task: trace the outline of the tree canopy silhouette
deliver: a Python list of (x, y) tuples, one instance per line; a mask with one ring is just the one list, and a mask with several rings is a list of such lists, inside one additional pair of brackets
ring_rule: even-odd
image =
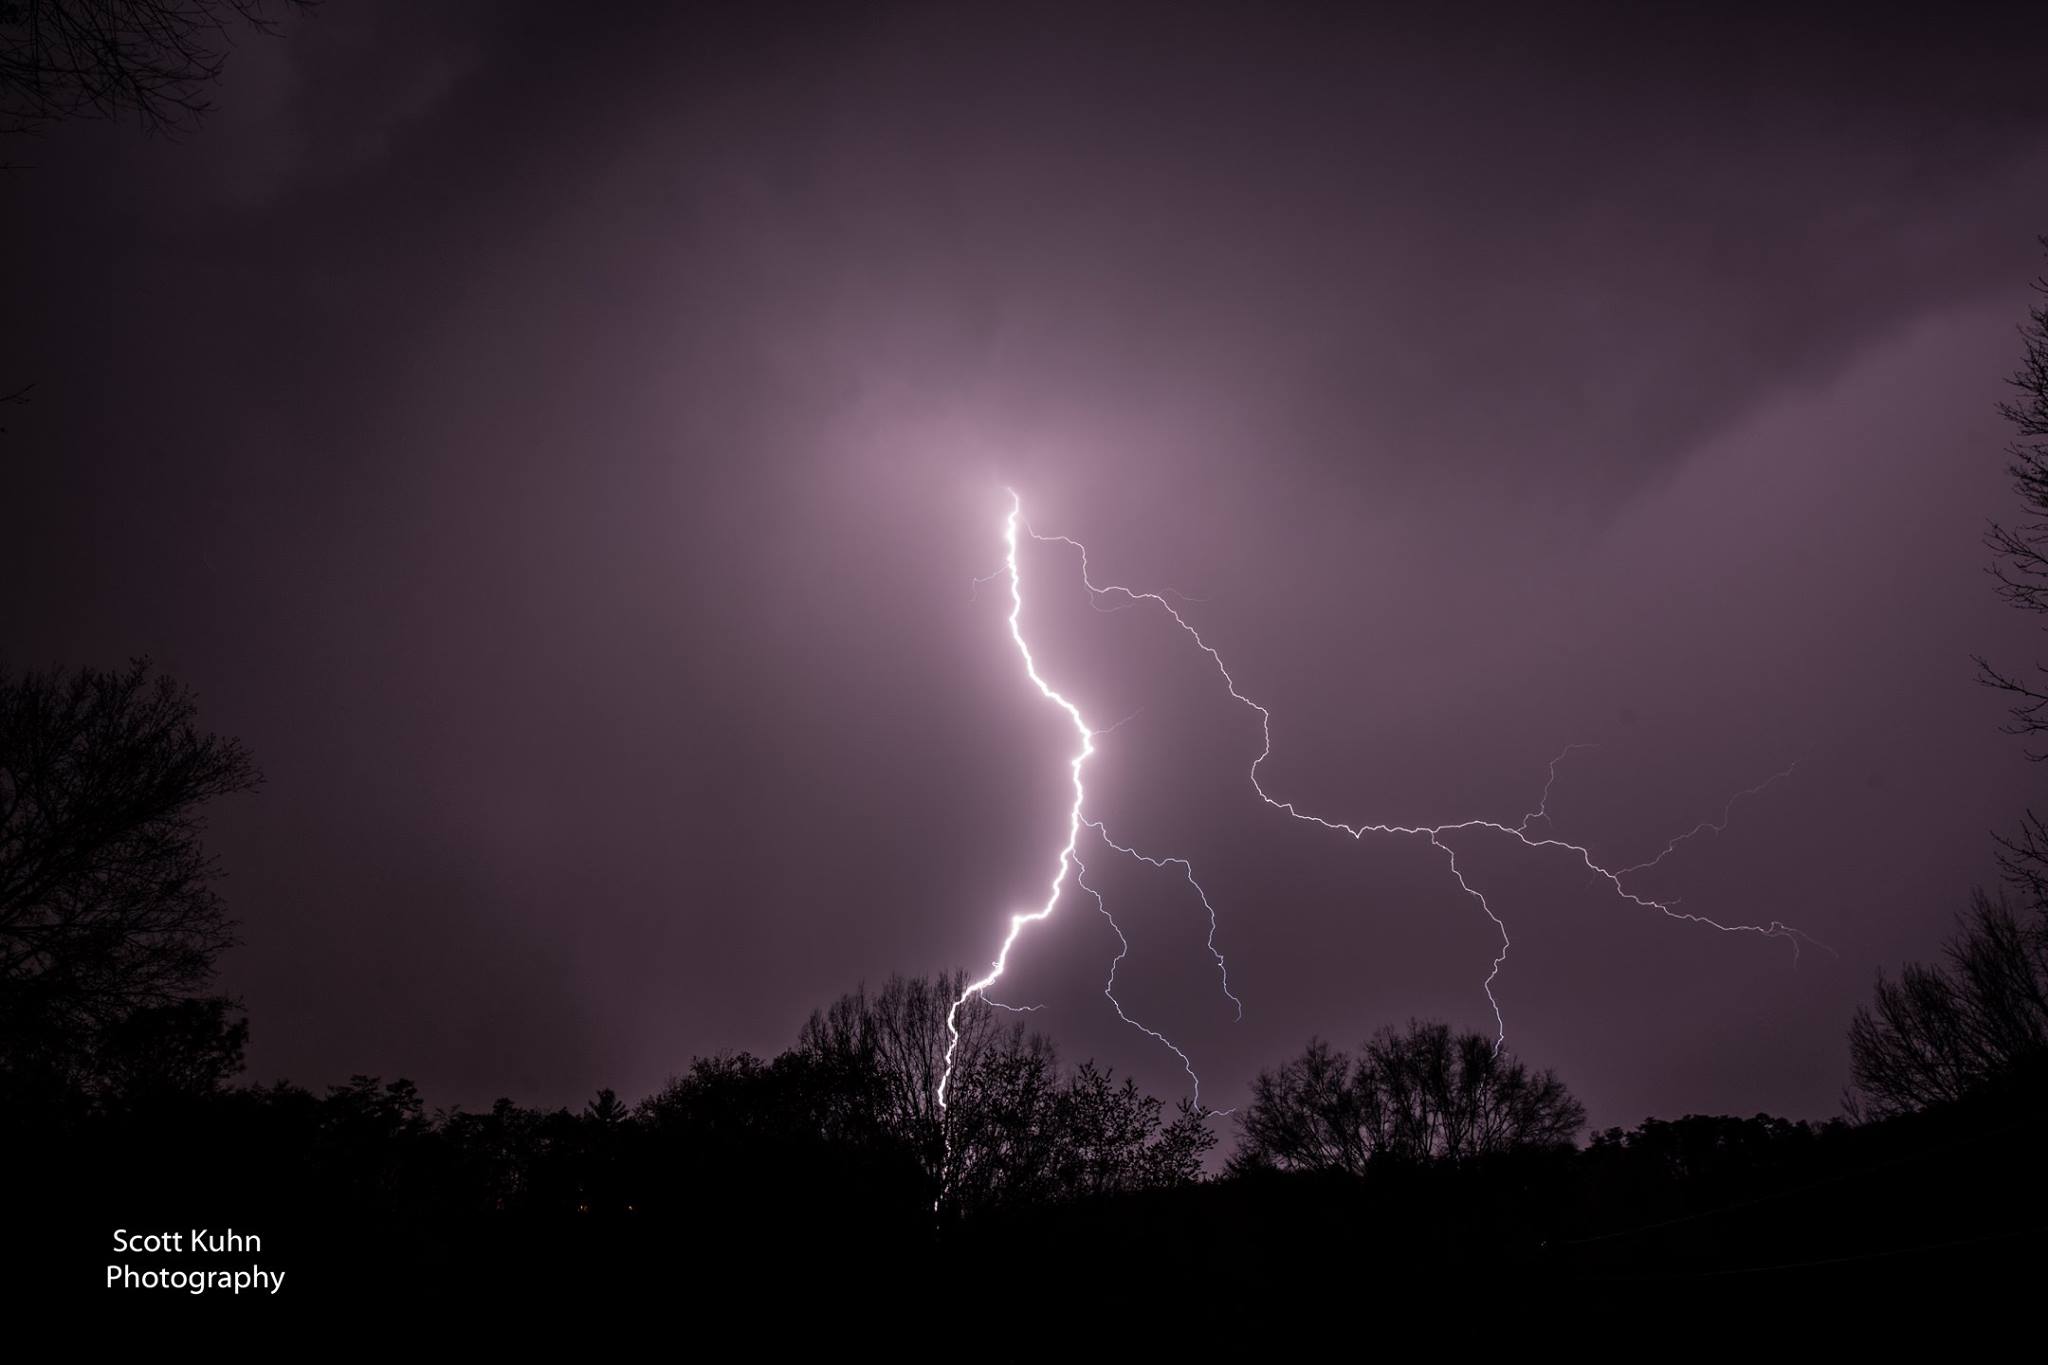
[[(1977, 891), (1946, 947), (1944, 964), (1909, 963), (1894, 980), (1880, 973), (1872, 1002), (1858, 1009), (1850, 1027), (1852, 1075), (1844, 1106), (1858, 1117), (1882, 1118), (1959, 1100), (2017, 1076), (2038, 1072), (2048, 1054), (2048, 820), (2029, 809), (2015, 834), (1997, 836), (2005, 878), (2029, 902), (2030, 914), (2019, 914), (2003, 899)], [(2021, 328), (2022, 364), (2007, 380), (2017, 396), (1998, 407), (2016, 435), (2006, 449), (2011, 486), (2023, 510), (2020, 520), (1992, 523), (1985, 535), (2000, 596), (2018, 610), (2048, 614), (2048, 302), (2033, 307)], [(2036, 665), (2032, 677), (2005, 671), (1979, 655), (1978, 681), (2008, 696), (2007, 733), (2032, 740), (2048, 732), (2048, 665)], [(2048, 761), (2048, 750), (2029, 747), (2028, 758)], [(2048, 298), (2048, 276), (2034, 281), (2035, 290)]]
[(856, 989), (810, 1017), (800, 1035), (797, 1051), (830, 1081), (837, 1124), (869, 1123), (883, 1135), (915, 1152), (935, 1196), (965, 1209), (999, 1203), (1040, 1179), (1052, 1136), (1043, 1119), (1059, 1081), (1055, 1049), (1042, 1035), (1027, 1031), (1021, 1019), (1003, 1016), (977, 995), (954, 1015), (958, 1037), (946, 1109), (940, 1109), (936, 1097), (950, 1039), (946, 1015), (964, 987), (965, 973), (955, 972), (934, 977), (891, 977), (878, 992)]
[(1523, 1148), (1568, 1146), (1585, 1122), (1585, 1111), (1553, 1071), (1534, 1072), (1480, 1033), (1453, 1033), (1447, 1024), (1411, 1020), (1405, 1029), (1383, 1028), (1354, 1057), (1318, 1039), (1280, 1069), (1259, 1073), (1242, 1120), (1242, 1138), (1230, 1164), (1238, 1173), (1259, 1169), (1338, 1170), (1360, 1175), (1376, 1160), (1451, 1162)]
[(1852, 1078), (1847, 1107), (1858, 1116), (1883, 1117), (1960, 1099), (2048, 1063), (2048, 920), (2037, 914), (2023, 920), (2003, 901), (1978, 892), (1946, 949), (1946, 965), (1908, 964), (1896, 980), (1879, 977), (1872, 1004), (1859, 1007), (1850, 1028)]
[(261, 777), (238, 742), (199, 730), (192, 695), (142, 660), (123, 670), (0, 676), (0, 1077), (79, 1086), (147, 1071), (136, 1050), (148, 1038), (178, 1041), (179, 1059), (161, 1059), (158, 1080), (211, 1058), (221, 1066), (239, 1063), (240, 1034), (222, 1010), (179, 1006), (210, 978), (216, 957), (231, 941), (231, 925), (214, 883), (216, 864), (203, 848), (200, 806), (216, 797), (255, 789)]
[(1053, 1044), (975, 996), (954, 1017), (960, 1035), (946, 1109), (940, 1110), (935, 1097), (949, 1039), (946, 1015), (965, 983), (963, 972), (936, 977), (892, 978), (875, 994), (857, 989), (810, 1017), (795, 1051), (823, 1082), (834, 1131), (848, 1135), (867, 1125), (868, 1136), (900, 1145), (916, 1155), (935, 1198), (961, 1211), (1164, 1187), (1194, 1180), (1215, 1140), (1200, 1111), (1184, 1101), (1169, 1121), (1160, 1101), (1089, 1063), (1063, 1076)]

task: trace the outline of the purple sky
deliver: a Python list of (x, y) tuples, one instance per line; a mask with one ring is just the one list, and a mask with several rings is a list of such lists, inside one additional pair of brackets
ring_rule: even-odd
[[(1993, 19), (1951, 38), (1858, 14), (1853, 27), (1450, 20), (1429, 31), (1287, 7), (776, 9), (566, 27), (559, 6), (337, 5), (235, 53), (212, 120), (182, 143), (80, 124), (10, 153), (0, 380), (37, 384), (0, 439), (0, 637), (9, 667), (156, 658), (257, 754), (270, 783), (213, 818), (244, 940), (223, 971), (251, 1009), (257, 1078), (409, 1074), (439, 1103), (645, 1093), (699, 1052), (784, 1047), (809, 1009), (865, 978), (986, 963), (1009, 911), (1036, 903), (1063, 834), (1069, 728), (1022, 677), (995, 584), (1007, 484), (1043, 530), (1087, 540), (1103, 577), (1190, 594), (1189, 615), (1276, 718), (1267, 787), (1337, 820), (1519, 819), (1568, 742), (1551, 806), (1561, 834), (1624, 866), (1794, 760), (1800, 768), (1642, 881), (1702, 915), (1797, 924), (1841, 955), (1669, 922), (1615, 900), (1568, 860), (1479, 835), (1456, 845), (1515, 939), (1497, 989), (1514, 1049), (1563, 1073), (1601, 1125), (1700, 1110), (1828, 1115), (1846, 1078), (1845, 1026), (1879, 966), (1930, 955), (2038, 781), (1973, 678), (1972, 651), (2025, 666), (2038, 637), (1991, 595), (1982, 523), (2008, 511), (1998, 401), (2048, 224), (2048, 103), (2036, 71), (2045, 21)], [(1201, 908), (1171, 875), (1095, 859), (1128, 936), (1125, 1006), (1187, 1047), (1217, 1105), (1316, 1032), (1345, 1043), (1416, 1013), (1485, 1029), (1493, 930), (1420, 840), (1348, 842), (1261, 808), (1245, 779), (1258, 725), (1156, 614), (1090, 615), (1070, 557), (1039, 549), (1023, 561), (1044, 668), (1101, 725), (1134, 713), (1090, 769), (1092, 811), (1153, 852), (1191, 855), (1218, 907), (1242, 1023), (1217, 990)], [(1094, 1054), (1171, 1098), (1185, 1078), (1099, 995), (1115, 937), (1078, 898), (1022, 946), (1004, 988), (1075, 1058)]]

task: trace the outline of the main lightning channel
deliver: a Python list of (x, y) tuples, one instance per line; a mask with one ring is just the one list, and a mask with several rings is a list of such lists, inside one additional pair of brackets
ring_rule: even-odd
[(1025, 925), (1046, 919), (1052, 914), (1076, 859), (1085, 793), (1082, 772), (1087, 760), (1095, 753), (1094, 734), (1077, 705), (1051, 686), (1040, 673), (1021, 626), (1023, 599), (1018, 557), (1021, 498), (1011, 490), (1011, 508), (1005, 523), (1005, 564), (1011, 600), (1008, 625), (1012, 640), (1022, 657), (1028, 677), (1044, 698), (1058, 706), (1070, 720), (1081, 742), (1069, 764), (1074, 797), (1068, 813), (1067, 839), (1058, 854), (1057, 869), (1043, 905), (1035, 911), (1012, 913), (1007, 934), (987, 974), (969, 983), (948, 1009), (946, 1022), (949, 1038), (935, 1100), (943, 1110), (960, 1039), (957, 1022), (959, 1010), (974, 996), (984, 992), (1004, 975), (1008, 957)]
[(1101, 821), (1087, 820), (1083, 813), (1086, 795), (1082, 769), (1096, 752), (1095, 740), (1120, 728), (1130, 716), (1099, 731), (1090, 726), (1077, 705), (1047, 682), (1038, 668), (1021, 623), (1023, 604), (1021, 569), (1018, 562), (1021, 497), (1010, 489), (1011, 506), (1004, 528), (1005, 566), (976, 583), (1006, 575), (1012, 604), (1007, 623), (1013, 642), (1024, 662), (1027, 676), (1043, 697), (1058, 706), (1071, 722), (1081, 743), (1069, 762), (1074, 797), (1068, 812), (1067, 834), (1045, 902), (1034, 911), (1012, 913), (1004, 940), (987, 973), (966, 985), (947, 1012), (948, 1043), (935, 1099), (943, 1111), (960, 1044), (958, 1013), (976, 995), (996, 1007), (1019, 1012), (1037, 1007), (1014, 1007), (991, 1000), (987, 991), (1006, 973), (1008, 956), (1026, 926), (1049, 918), (1058, 904), (1071, 873), (1080, 889), (1092, 897), (1121, 944), (1103, 988), (1119, 1019), (1163, 1045), (1177, 1057), (1190, 1078), (1193, 1102), (1200, 1108), (1200, 1079), (1187, 1053), (1164, 1034), (1129, 1015), (1115, 993), (1116, 971), (1129, 952), (1129, 941), (1109, 911), (1101, 892), (1086, 881), (1086, 866), (1077, 851), (1082, 828), (1092, 829), (1109, 848), (1155, 867), (1178, 866), (1204, 906), (1209, 921), (1208, 950), (1216, 962), (1223, 989), (1242, 1019), (1243, 1002), (1230, 990), (1227, 963), (1215, 942), (1218, 926), (1216, 910), (1186, 859), (1155, 857), (1114, 841)]

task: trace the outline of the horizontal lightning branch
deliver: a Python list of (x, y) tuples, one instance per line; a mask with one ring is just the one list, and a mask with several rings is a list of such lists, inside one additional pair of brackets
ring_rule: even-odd
[(1010, 953), (1026, 927), (1051, 917), (1070, 879), (1093, 900), (1121, 943), (1103, 989), (1119, 1018), (1171, 1050), (1188, 1073), (1198, 1108), (1201, 1082), (1187, 1053), (1162, 1033), (1131, 1017), (1115, 995), (1116, 973), (1131, 949), (1098, 888), (1089, 883), (1078, 845), (1085, 827), (1110, 849), (1159, 869), (1178, 868), (1210, 918), (1207, 948), (1215, 961), (1224, 993), (1242, 1019), (1243, 1003), (1231, 990), (1225, 958), (1217, 946), (1218, 918), (1215, 906), (1186, 858), (1156, 856), (1115, 841), (1101, 821), (1086, 816), (1085, 766), (1096, 751), (1095, 740), (1110, 731), (1092, 729), (1077, 706), (1042, 677), (1022, 627), (1023, 586), (1018, 557), (1021, 533), (1042, 544), (1066, 546), (1079, 555), (1081, 579), (1093, 606), (1111, 611), (1154, 605), (1210, 660), (1230, 697), (1259, 716), (1263, 745), (1246, 773), (1259, 800), (1288, 817), (1363, 841), (1368, 834), (1423, 838), (1445, 855), (1452, 877), (1498, 931), (1501, 945), (1482, 984), (1496, 1021), (1495, 1053), (1504, 1044), (1506, 1023), (1493, 989), (1511, 948), (1507, 925), (1481, 890), (1467, 880), (1449, 836), (1480, 830), (1510, 838), (1533, 850), (1558, 849), (1574, 857), (1622, 901), (1669, 918), (1727, 933), (1743, 933), (1788, 941), (1796, 958), (1802, 941), (1825, 945), (1775, 918), (1766, 924), (1731, 923), (1676, 909), (1677, 902), (1638, 894), (1623, 879), (1654, 868), (1691, 838), (1725, 831), (1736, 804), (1793, 775), (1792, 766), (1729, 799), (1717, 820), (1704, 820), (1644, 862), (1613, 870), (1598, 861), (1587, 846), (1557, 836), (1547, 807), (1560, 762), (1583, 744), (1569, 745), (1552, 760), (1539, 804), (1516, 824), (1480, 818), (1435, 824), (1350, 823), (1311, 813), (1268, 792), (1259, 774), (1273, 750), (1271, 710), (1244, 694), (1218, 652), (1164, 595), (1094, 581), (1085, 545), (1067, 536), (1039, 535), (1024, 522), (1021, 500), (1013, 490), (1004, 529), (1005, 562), (993, 577), (1006, 577), (1010, 594), (1009, 630), (1028, 679), (1044, 699), (1064, 711), (1079, 741), (1069, 761), (1073, 793), (1065, 834), (1043, 904), (1014, 914), (989, 971), (965, 986), (947, 1014), (949, 1041), (936, 1099), (943, 1110), (960, 1040), (958, 1011), (1004, 976)]

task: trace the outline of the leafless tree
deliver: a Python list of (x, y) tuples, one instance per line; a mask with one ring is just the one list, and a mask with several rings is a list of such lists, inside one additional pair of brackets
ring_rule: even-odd
[(1382, 1028), (1354, 1058), (1318, 1039), (1277, 1071), (1260, 1072), (1242, 1119), (1242, 1137), (1231, 1163), (1238, 1170), (1269, 1168), (1364, 1172), (1373, 1160), (1454, 1161), (1522, 1148), (1567, 1146), (1585, 1123), (1585, 1111), (1553, 1071), (1533, 1072), (1490, 1039), (1475, 1033), (1455, 1034), (1443, 1023), (1411, 1021), (1405, 1029)]
[[(2048, 1055), (2048, 820), (2030, 809), (2012, 834), (1997, 836), (2005, 877), (2032, 907), (2023, 918), (2002, 899), (1977, 891), (1947, 946), (1945, 964), (1908, 964), (1894, 980), (1880, 974), (1872, 1003), (1858, 1009), (1850, 1029), (1852, 1077), (1844, 1105), (1854, 1117), (1884, 1117), (1962, 1098), (1996, 1082), (2041, 1066)], [(2000, 596), (2015, 609), (2048, 615), (2048, 302), (2033, 307), (2021, 330), (2022, 364), (2007, 380), (2017, 396), (1998, 407), (2016, 435), (2006, 449), (2011, 486), (2022, 508), (2021, 520), (1992, 522), (1985, 535)], [(2048, 731), (2048, 665), (2037, 663), (2031, 673), (2009, 672), (1978, 656), (1979, 681), (2010, 699), (2005, 732), (2035, 742)], [(2048, 761), (2048, 749), (2029, 745), (2028, 758)], [(2048, 276), (2033, 286), (2048, 299)]]
[(1172, 1120), (1163, 1120), (1161, 1102), (1088, 1063), (1063, 1077), (1052, 1043), (976, 995), (954, 1017), (960, 1035), (944, 1110), (935, 1098), (950, 1038), (945, 1021), (966, 980), (959, 972), (936, 977), (892, 978), (876, 993), (858, 989), (810, 1017), (796, 1050), (838, 1097), (834, 1136), (856, 1138), (879, 1134), (917, 1152), (935, 1196), (947, 1206), (964, 1211), (1178, 1184), (1196, 1179), (1214, 1138), (1201, 1112), (1184, 1103)]
[(877, 993), (858, 988), (812, 1016), (801, 1032), (797, 1051), (832, 1076), (845, 1102), (844, 1125), (870, 1124), (916, 1150), (934, 1189), (963, 1204), (992, 1202), (996, 1186), (1043, 1162), (1037, 1147), (1042, 1134), (1033, 1113), (1056, 1085), (1056, 1057), (1050, 1042), (976, 997), (962, 1006), (953, 1019), (959, 1034), (946, 1109), (938, 1107), (937, 1092), (951, 1038), (946, 1025), (948, 1012), (965, 985), (963, 972), (931, 977), (891, 977)]
[(1117, 1084), (1111, 1074), (1091, 1063), (1083, 1063), (1058, 1091), (1052, 1107), (1052, 1124), (1057, 1135), (1052, 1164), (1046, 1175), (1046, 1194), (1053, 1199), (1087, 1198), (1190, 1183), (1200, 1178), (1204, 1158), (1216, 1141), (1205, 1115), (1191, 1100), (1181, 1100), (1173, 1119), (1162, 1122), (1162, 1102), (1141, 1092), (1131, 1077)]
[(1946, 949), (1946, 965), (1908, 964), (1895, 981), (1880, 976), (1872, 1004), (1859, 1008), (1850, 1028), (1852, 1082), (1847, 1107), (1855, 1116), (1879, 1118), (1965, 1097), (2000, 1080), (2041, 1066), (2048, 1057), (2048, 921), (2036, 916), (2020, 919), (2004, 902), (1979, 892)]
[(206, 88), (220, 77), (237, 32), (270, 33), (286, 10), (310, 8), (318, 0), (0, 0), (0, 131), (34, 132), (67, 118), (132, 116), (152, 131), (174, 133), (190, 128), (211, 109)]
[(139, 1011), (165, 1008), (205, 984), (218, 953), (231, 942), (231, 924), (213, 885), (217, 867), (202, 845), (201, 805), (214, 797), (255, 789), (261, 778), (238, 742), (199, 731), (190, 694), (140, 660), (125, 670), (0, 676), (0, 1059), (19, 1066), (28, 1051), (56, 1059), (74, 1055)]
[[(2048, 613), (2048, 303), (2034, 307), (2020, 330), (2023, 344), (2022, 364), (2008, 379), (2017, 396), (1998, 409), (2017, 434), (2007, 451), (2014, 492), (2023, 508), (2021, 521), (1991, 523), (1985, 539), (1995, 558), (1989, 569), (1997, 580), (1999, 594), (2013, 607), (2033, 613)], [(2030, 740), (2048, 732), (2048, 665), (2037, 664), (2031, 675), (2005, 671), (1979, 656), (1979, 681), (2010, 696), (2007, 732)], [(2048, 910), (2048, 822), (2029, 810), (2016, 834), (2000, 837), (2002, 862), (2009, 879), (2026, 892), (2035, 905)], [(2037, 762), (2048, 758), (2048, 749), (2029, 747), (2028, 756)], [(2048, 276), (2035, 280), (2036, 291), (2048, 297)], [(2048, 235), (2040, 240), (2048, 249)]]

